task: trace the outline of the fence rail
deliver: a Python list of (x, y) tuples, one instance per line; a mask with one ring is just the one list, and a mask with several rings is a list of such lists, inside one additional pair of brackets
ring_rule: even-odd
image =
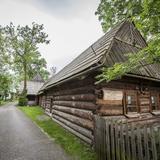
[(106, 120), (96, 115), (95, 120), (96, 125), (95, 128), (95, 147), (98, 157), (99, 160), (160, 160), (160, 123), (158, 128), (158, 126), (139, 125), (132, 123), (131, 124), (127, 123), (117, 122), (109, 120)]

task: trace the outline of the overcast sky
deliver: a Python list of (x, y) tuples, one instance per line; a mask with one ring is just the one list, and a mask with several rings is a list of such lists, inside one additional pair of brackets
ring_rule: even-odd
[(44, 24), (45, 31), (49, 36), (51, 43), (48, 45), (42, 45), (39, 49), (42, 55), (47, 61), (48, 71), (51, 66), (56, 66), (59, 72), (60, 68), (61, 69), (71, 61), (99, 38), (103, 35), (100, 23), (97, 18), (94, 14), (99, 3), (99, 0), (0, 0), (1, 4), (0, 5), (0, 25), (6, 25), (12, 22), (16, 25), (21, 24), (19, 25), (24, 25), (28, 24), (29, 26), (33, 21), (40, 24)]

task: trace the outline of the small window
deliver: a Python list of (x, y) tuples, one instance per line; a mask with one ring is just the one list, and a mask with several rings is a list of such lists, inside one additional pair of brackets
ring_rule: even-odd
[(135, 112), (137, 112), (137, 96), (136, 92), (132, 91), (127, 91), (126, 94), (126, 99), (125, 97), (126, 103), (125, 101), (126, 107), (126, 113)]
[(127, 96), (127, 100), (129, 106), (130, 105), (132, 104), (132, 97), (131, 96)]
[(158, 94), (154, 93), (151, 93), (151, 107), (152, 111), (155, 110), (159, 110), (159, 101), (158, 103), (159, 99)]

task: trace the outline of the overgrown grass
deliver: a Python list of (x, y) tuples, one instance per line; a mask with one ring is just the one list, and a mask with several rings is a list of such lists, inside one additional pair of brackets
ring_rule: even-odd
[(96, 160), (96, 155), (93, 150), (90, 149), (90, 147), (81, 142), (78, 138), (64, 129), (55, 122), (50, 118), (44, 118), (45, 116), (43, 109), (42, 109), (39, 107), (17, 107), (22, 111), (30, 118), (52, 138), (54, 138), (55, 142), (61, 145), (63, 149), (73, 157), (73, 159), (82, 160)]
[(0, 104), (0, 106), (4, 105), (10, 102), (8, 101), (2, 101), (1, 99)]

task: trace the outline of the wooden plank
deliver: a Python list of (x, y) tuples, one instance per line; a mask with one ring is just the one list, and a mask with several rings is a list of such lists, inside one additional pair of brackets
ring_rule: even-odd
[(111, 150), (111, 159), (114, 160), (115, 160), (115, 141), (114, 138), (115, 140), (114, 131), (114, 124), (113, 123), (115, 122), (111, 121), (110, 126), (110, 136)]
[[(158, 141), (158, 146), (157, 149), (158, 147), (157, 151), (160, 151), (160, 127), (159, 127), (157, 132), (158, 136), (157, 135)], [(160, 152), (158, 153), (159, 157), (157, 158), (160, 158)]]
[(55, 110), (52, 110), (52, 114), (55, 114), (69, 121), (81, 126), (82, 127), (86, 128), (90, 130), (93, 130), (94, 126), (93, 128), (93, 121), (87, 120), (88, 119), (83, 119), (79, 117), (74, 116), (66, 113)]
[(136, 149), (135, 138), (135, 129), (132, 123), (131, 126), (131, 134), (132, 132), (131, 137), (131, 154), (132, 152), (131, 156), (132, 154), (132, 159), (135, 160), (137, 159), (136, 153)]
[(145, 160), (150, 160), (149, 147), (148, 142), (149, 144), (148, 133), (147, 126), (145, 125), (143, 130), (144, 144), (144, 150), (145, 156)]
[(137, 131), (137, 140), (136, 144), (138, 145), (138, 151), (137, 149), (138, 153), (138, 158), (139, 160), (143, 160), (144, 158), (142, 152), (142, 141), (141, 134), (141, 130), (140, 126), (138, 126), (136, 127)]
[(105, 120), (103, 120), (103, 130), (104, 128), (103, 132), (103, 136), (104, 150), (104, 160), (106, 160), (107, 156), (106, 143), (106, 129)]
[(78, 116), (79, 117), (85, 118), (91, 120), (93, 120), (93, 112), (91, 111), (79, 109), (67, 107), (63, 106), (53, 105), (53, 109), (65, 112), (66, 113), (67, 113)]
[(93, 140), (93, 136), (91, 131), (89, 130), (87, 130), (87, 129), (77, 125), (76, 124), (62, 118), (58, 116), (53, 114), (52, 117), (63, 123), (65, 125), (66, 125), (71, 128), (85, 136), (91, 139), (92, 140)]
[(105, 120), (101, 118), (101, 156), (102, 154), (101, 159), (104, 160), (106, 159), (106, 150), (105, 145), (106, 147), (105, 142), (105, 131), (106, 129), (105, 124)]
[(94, 94), (88, 94), (90, 93), (86, 94), (82, 94), (74, 95), (70, 95), (58, 96), (54, 97), (54, 99), (55, 101), (60, 100), (67, 100), (65, 101), (69, 100), (68, 101), (72, 100), (77, 101), (95, 101), (96, 98)]
[(157, 160), (157, 156), (156, 143), (155, 138), (156, 140), (154, 129), (152, 125), (150, 129), (151, 129), (150, 135), (151, 137), (151, 146), (152, 152), (152, 156), (154, 160)]
[(87, 93), (94, 93), (94, 86), (92, 85), (88, 85), (90, 86), (76, 87), (72, 89), (68, 89), (64, 90), (64, 89), (58, 91), (54, 91), (53, 94), (54, 96), (63, 95), (78, 94), (84, 93), (82, 94)]
[(120, 159), (122, 160), (126, 159), (124, 157), (124, 149), (125, 151), (124, 146), (124, 137), (123, 133), (124, 135), (123, 130), (123, 125), (121, 121), (120, 126)]
[(81, 139), (85, 142), (91, 145), (92, 144), (92, 140), (84, 136), (78, 132), (77, 132), (69, 127), (65, 125), (61, 122), (52, 117), (52, 119), (64, 128), (72, 133)]
[(115, 105), (122, 106), (122, 100), (109, 100), (97, 99), (96, 103), (98, 104), (105, 105)]
[(126, 159), (129, 160), (131, 159), (131, 155), (130, 146), (130, 137), (131, 135), (129, 133), (129, 126), (128, 125), (130, 124), (126, 123), (125, 128), (125, 138), (126, 152)]
[(101, 115), (106, 116), (109, 115), (107, 116), (116, 115), (123, 115), (123, 110), (121, 109), (103, 109), (103, 108), (99, 110), (96, 112), (100, 114)]
[(91, 110), (95, 111), (98, 107), (96, 104), (89, 102), (85, 102), (71, 101), (54, 101), (53, 103), (54, 105), (65, 106), (76, 108), (82, 109)]
[(120, 160), (120, 154), (119, 141), (119, 128), (117, 122), (116, 122), (114, 127), (115, 129), (115, 146), (116, 156), (116, 160)]
[(106, 147), (107, 151), (107, 160), (111, 160), (111, 154), (110, 141), (110, 124), (107, 120), (106, 123), (106, 143), (107, 149)]

